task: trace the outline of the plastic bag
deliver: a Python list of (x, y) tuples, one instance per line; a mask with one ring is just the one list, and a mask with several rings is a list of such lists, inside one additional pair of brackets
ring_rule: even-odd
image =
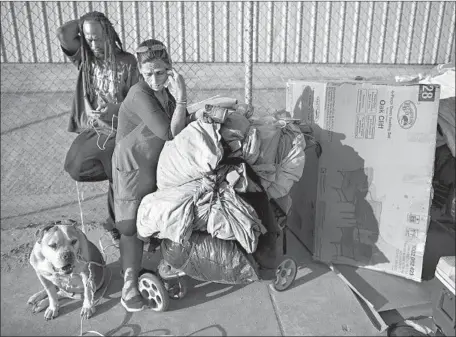
[(267, 164), (274, 164), (281, 135), (281, 130), (282, 126), (274, 119), (268, 118), (269, 119), (253, 120), (251, 126), (256, 128), (258, 132), (260, 141), (260, 152), (257, 160), (255, 163), (256, 165)]
[(163, 240), (161, 250), (165, 261), (175, 268), (181, 270), (191, 277), (198, 280), (229, 284), (243, 284), (250, 283), (259, 279), (257, 272), (254, 265), (240, 249), (235, 241), (229, 241), (213, 238), (210, 234), (199, 232), (194, 232), (191, 236), (188, 242), (183, 245), (177, 244), (167, 240)]
[(276, 159), (276, 178), (267, 189), (268, 195), (272, 198), (277, 199), (287, 195), (295, 182), (301, 178), (304, 169), (305, 159), (305, 142), (304, 137), (297, 126), (290, 123), (288, 126), (282, 129), (282, 134), (279, 143)]
[(191, 123), (185, 128), (172, 140), (166, 142), (160, 155), (157, 168), (157, 185), (158, 189), (164, 189), (179, 186), (193, 180), (198, 179), (212, 172), (217, 166), (223, 156), (223, 148), (221, 144), (220, 124), (212, 123), (207, 123), (199, 120)]
[(201, 181), (193, 181), (186, 184), (170, 189), (162, 190), (158, 190), (145, 196), (142, 200), (138, 208), (137, 215), (137, 231), (140, 236), (146, 238), (151, 236), (155, 236), (160, 239), (169, 239), (175, 242), (182, 243), (189, 239), (195, 217), (194, 211), (195, 203), (194, 197), (197, 193), (201, 185)]
[(242, 141), (245, 137), (248, 130), (250, 126), (249, 120), (241, 114), (233, 111), (228, 114), (226, 118), (221, 127), (220, 132), (223, 138), (228, 144), (233, 141), (239, 140)]
[(254, 125), (259, 131), (259, 136), (261, 141), (260, 150), (260, 154), (257, 161), (252, 167), (261, 179), (261, 183), (268, 194), (270, 198), (278, 199), (288, 194), (293, 184), (301, 178), (304, 169), (305, 157), (305, 142), (304, 137), (298, 126), (281, 120), (273, 120), (268, 123), (261, 125), (258, 121)]
[(260, 154), (260, 146), (261, 142), (259, 136), (258, 130), (254, 127), (250, 127), (247, 132), (246, 136), (242, 145), (242, 156), (246, 161), (249, 165), (253, 165), (257, 160)]

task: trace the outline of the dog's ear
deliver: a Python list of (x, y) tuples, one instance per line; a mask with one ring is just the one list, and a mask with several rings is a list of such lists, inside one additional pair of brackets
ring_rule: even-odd
[(38, 243), (41, 243), (43, 237), (45, 233), (49, 231), (49, 230), (55, 226), (53, 223), (52, 225), (48, 225), (44, 227), (37, 230), (35, 234), (36, 239)]

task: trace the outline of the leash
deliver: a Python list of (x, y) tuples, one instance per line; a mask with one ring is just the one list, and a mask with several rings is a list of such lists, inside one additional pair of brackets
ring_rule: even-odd
[[(93, 276), (91, 266), (92, 265), (98, 266), (103, 268), (103, 274), (105, 270), (109, 271), (109, 276), (108, 280), (104, 282), (104, 288), (99, 298), (95, 302), (94, 300), (93, 306), (96, 306), (101, 299), (102, 299), (106, 292), (109, 287), (112, 277), (112, 271), (108, 268), (107, 268), (105, 263), (100, 263), (93, 261), (85, 261), (79, 253), (76, 257), (79, 262), (84, 262), (88, 263), (89, 275), (89, 281), (93, 281)], [(81, 197), (79, 189), (78, 183), (76, 180), (76, 185), (78, 197), (78, 201), (80, 213), (82, 228), (83, 233), (87, 235), (83, 219), (83, 212), (82, 208), (81, 199), (83, 200), (83, 194)], [(91, 330), (83, 332), (83, 322), (85, 318), (81, 317), (80, 324), (80, 332), (79, 336), (82, 336), (87, 333), (92, 333), (104, 337), (104, 335), (96, 331)], [(103, 247), (102, 243), (100, 238), (99, 240), (99, 244), (101, 251), (103, 259), (106, 263), (107, 259), (105, 250), (111, 246), (115, 246), (115, 244), (108, 245), (107, 247)], [(93, 291), (91, 288), (92, 296), (94, 297), (97, 290)]]
[(81, 197), (83, 201), (83, 194), (81, 195), (79, 190), (78, 181), (75, 181), (76, 185), (77, 193), (78, 197), (78, 201), (80, 213), (81, 223), (82, 228), (82, 232), (85, 234), (87, 234), (86, 232), (85, 225), (83, 219), (83, 212), (82, 208), (81, 199)]
[[(114, 118), (118, 118), (116, 117), (118, 116), (114, 115), (112, 117), (110, 130), (108, 136), (107, 134), (106, 139), (100, 147), (99, 143), (101, 135), (101, 134), (98, 129), (102, 130), (100, 129), (102, 128), (98, 128), (94, 125), (95, 119), (90, 119), (89, 121), (89, 125), (94, 129), (97, 134), (97, 146), (100, 150), (104, 151), (106, 148), (105, 146), (107, 142), (110, 138), (115, 132), (114, 127)], [(105, 125), (107, 124), (103, 122), (104, 126)]]
[[(89, 265), (89, 280), (93, 277), (92, 272), (90, 267), (92, 264), (98, 266), (103, 267), (103, 271), (105, 270), (109, 271), (109, 277), (107, 281), (108, 282), (104, 282), (104, 288), (99, 298), (95, 302), (94, 300), (93, 306), (96, 306), (99, 302), (104, 296), (106, 292), (109, 287), (112, 277), (112, 271), (106, 267), (106, 264), (102, 264), (94, 261), (90, 261), (86, 263), (90, 264)], [(85, 318), (81, 317), (80, 324), (80, 332), (79, 336), (82, 336), (87, 333), (92, 333), (103, 337), (106, 336), (95, 330), (84, 331), (83, 328), (84, 319)], [(108, 245), (107, 247), (103, 247), (102, 243), (100, 238), (99, 240), (99, 244), (104, 261), (106, 261), (106, 254), (105, 250), (110, 247), (116, 245), (114, 244)], [(85, 261), (81, 256), (77, 256), (78, 260), (85, 262)], [(94, 297), (96, 291), (91, 290)]]

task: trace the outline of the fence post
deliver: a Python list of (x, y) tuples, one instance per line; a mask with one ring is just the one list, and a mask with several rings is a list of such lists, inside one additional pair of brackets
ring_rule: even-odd
[(246, 31), (245, 48), (245, 57), (244, 55), (245, 63), (245, 103), (252, 104), (252, 88), (253, 66), (253, 2), (250, 1), (245, 3), (247, 10), (248, 19)]

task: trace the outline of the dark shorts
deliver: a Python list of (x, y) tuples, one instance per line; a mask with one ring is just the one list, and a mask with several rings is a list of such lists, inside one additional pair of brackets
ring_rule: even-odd
[(73, 179), (80, 182), (94, 182), (107, 180), (112, 181), (112, 164), (111, 160), (115, 145), (115, 134), (108, 138), (107, 135), (97, 133), (94, 129), (88, 129), (77, 136), (74, 140), (67, 153), (64, 167), (66, 172), (68, 172)]
[(113, 230), (115, 221), (112, 179), (112, 164), (111, 160), (115, 145), (115, 133), (109, 137), (104, 134), (99, 134), (93, 129), (89, 129), (79, 134), (75, 139), (68, 150), (65, 160), (64, 168), (75, 181), (82, 182), (96, 182), (109, 180), (108, 199), (108, 216), (104, 227), (108, 230)]

